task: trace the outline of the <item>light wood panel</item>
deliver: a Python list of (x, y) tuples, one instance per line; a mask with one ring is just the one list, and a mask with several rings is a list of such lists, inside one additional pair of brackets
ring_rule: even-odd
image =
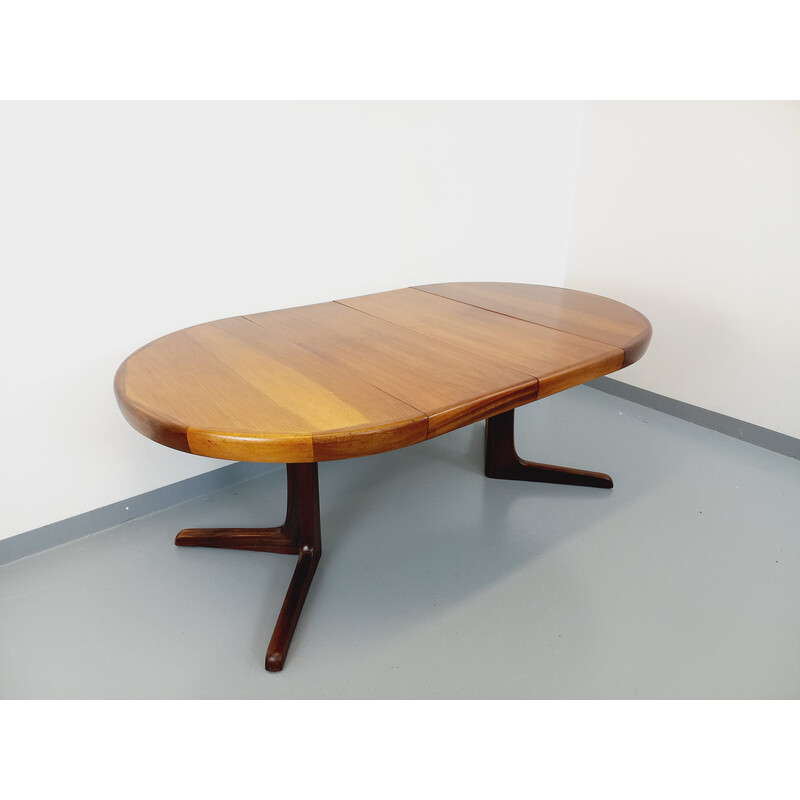
[(422, 285), (413, 288), (542, 325), (622, 348), (626, 354), (622, 367), (638, 360), (648, 347), (652, 333), (650, 323), (644, 315), (629, 306), (608, 298), (584, 292), (547, 286), (507, 283), (449, 283)]
[(246, 317), (274, 334), (290, 330), (294, 342), (348, 374), (353, 374), (426, 414), (428, 418), (428, 438), (435, 436), (531, 401), (537, 398), (538, 381), (535, 377), (492, 360), (472, 354), (339, 303), (324, 303), (315, 305), (250, 315)]
[(485, 360), (490, 360), (537, 378), (539, 382), (538, 397), (542, 397), (621, 368), (624, 357), (622, 349), (547, 327), (527, 322), (433, 294), (409, 288), (345, 299), (337, 302), (406, 328)]
[(202, 325), (171, 334), (138, 351), (121, 366), (117, 382), (118, 399), (129, 411), (128, 420), (143, 433), (171, 447), (182, 430), (186, 438), (186, 449), (197, 454), (234, 460), (294, 462), (307, 462), (346, 457), (349, 443), (360, 454), (380, 452), (424, 440), (427, 435), (427, 417), (416, 409), (351, 374), (346, 373), (282, 335), (276, 335), (240, 316)]

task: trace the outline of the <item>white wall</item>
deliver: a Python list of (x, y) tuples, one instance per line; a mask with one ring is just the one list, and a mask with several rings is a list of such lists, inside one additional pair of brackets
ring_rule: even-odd
[(634, 306), (649, 317), (655, 330), (650, 349), (642, 360), (614, 377), (639, 387), (800, 438), (800, 122), (800, 102), (599, 102), (586, 104), (566, 285), (612, 296)]
[(224, 465), (162, 447), (137, 434), (123, 420), (112, 395), (115, 367), (134, 349), (163, 333), (210, 319), (422, 283), (451, 280), (507, 280), (563, 285), (583, 103), (290, 103), (16, 104), (0, 104), (0, 261), (2, 265), (3, 435), (1, 539)]

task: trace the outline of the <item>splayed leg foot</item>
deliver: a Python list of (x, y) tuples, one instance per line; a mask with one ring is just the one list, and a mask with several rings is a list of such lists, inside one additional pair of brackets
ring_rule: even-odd
[(485, 475), (491, 478), (609, 488), (613, 488), (613, 482), (608, 474), (532, 462), (520, 458), (514, 447), (514, 411), (512, 410), (486, 419), (485, 456)]

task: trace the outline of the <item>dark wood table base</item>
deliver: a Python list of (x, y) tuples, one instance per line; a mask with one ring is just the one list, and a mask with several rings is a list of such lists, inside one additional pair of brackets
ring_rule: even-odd
[(586, 486), (600, 488), (613, 488), (613, 481), (607, 474), (526, 461), (520, 458), (516, 452), (514, 442), (514, 410), (486, 419), (485, 450), (485, 475), (490, 478)]
[(268, 671), (280, 671), (283, 667), (288, 649), (322, 551), (319, 502), (318, 463), (288, 463), (287, 467), (287, 513), (285, 522), (279, 527), (269, 528), (187, 529), (180, 531), (175, 540), (175, 545), (189, 547), (212, 547), (298, 555), (297, 564), (267, 650), (265, 665)]
[[(287, 513), (285, 522), (280, 527), (264, 528), (186, 529), (177, 534), (175, 545), (187, 547), (211, 547), (297, 555), (298, 561), (267, 650), (265, 666), (268, 671), (276, 672), (283, 668), (292, 637), (321, 554), (321, 539), (318, 472), (317, 463), (287, 463)], [(614, 482), (605, 474), (524, 461), (517, 455), (514, 444), (514, 410), (486, 419), (485, 476), (492, 478), (611, 488)]]

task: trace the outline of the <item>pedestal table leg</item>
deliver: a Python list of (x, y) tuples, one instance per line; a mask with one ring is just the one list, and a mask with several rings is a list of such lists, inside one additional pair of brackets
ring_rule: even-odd
[(265, 666), (268, 671), (280, 671), (283, 667), (289, 646), (315, 571), (321, 556), (321, 541), (318, 474), (318, 465), (314, 463), (287, 464), (287, 512), (285, 522), (280, 526), (272, 528), (233, 528), (185, 529), (178, 533), (174, 544), (186, 547), (212, 547), (298, 555), (297, 564), (280, 612), (267, 650)]
[(485, 449), (485, 476), (492, 478), (575, 485), (605, 488), (613, 488), (613, 481), (607, 474), (526, 461), (519, 457), (515, 449), (514, 440), (514, 409), (486, 419)]

